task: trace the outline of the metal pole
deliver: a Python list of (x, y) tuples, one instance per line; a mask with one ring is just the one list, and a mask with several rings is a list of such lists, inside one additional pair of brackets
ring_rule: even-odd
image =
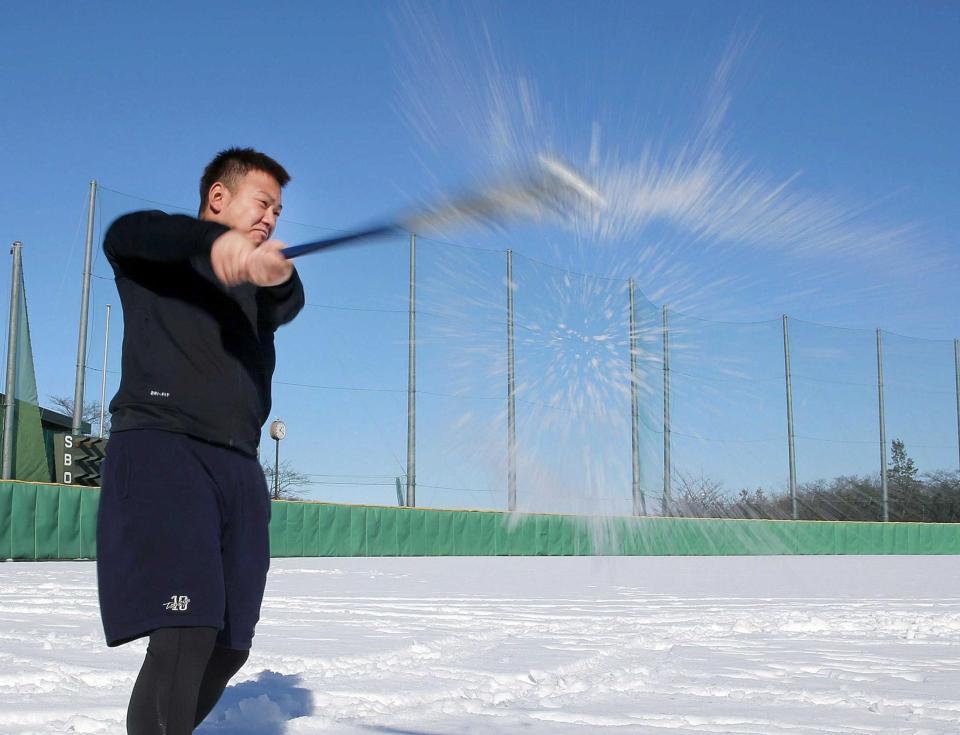
[(638, 340), (635, 305), (635, 286), (634, 279), (629, 279), (630, 323), (630, 341), (631, 411), (632, 465), (632, 487), (633, 509), (634, 515), (646, 515), (645, 500), (641, 486), (640, 473), (639, 416), (638, 385), (638, 369), (637, 365), (638, 351)]
[(512, 251), (507, 249), (507, 330), (508, 344), (507, 365), (508, 373), (507, 386), (508, 410), (508, 510), (513, 512), (516, 508), (517, 481), (516, 460), (516, 425), (515, 402), (515, 364), (514, 341), (514, 315), (513, 292), (512, 263)]
[(877, 348), (877, 363), (879, 410), (880, 445), (881, 453), (881, 480), (883, 515), (883, 522), (889, 521), (887, 468), (885, 414), (883, 375), (882, 342), (881, 329), (877, 328), (876, 332)]
[(668, 309), (665, 305), (662, 310), (663, 336), (663, 405), (664, 413), (663, 426), (664, 448), (663, 488), (662, 515), (671, 515), (671, 432), (670, 409), (669, 324)]
[(280, 442), (279, 438), (275, 438), (275, 455), (274, 478), (274, 499), (279, 498), (279, 446)]
[(416, 388), (415, 359), (416, 355), (415, 346), (415, 287), (416, 235), (411, 232), (410, 239), (409, 272), (409, 324), (408, 347), (408, 408), (406, 502), (407, 507), (415, 507), (416, 482), (415, 469), (415, 436), (416, 422), (415, 418), (416, 408), (415, 396)]
[(956, 339), (954, 340), (955, 354), (955, 367), (956, 389), (957, 410), (958, 430), (958, 450), (960, 450), (960, 340)]
[(106, 320), (104, 342), (100, 400), (99, 431), (99, 437), (103, 438), (104, 428), (105, 406), (105, 397), (108, 355), (109, 337), (110, 327), (111, 305), (107, 303), (106, 308)]
[(91, 180), (89, 187), (89, 198), (83, 276), (79, 336), (78, 340), (72, 433), (78, 436), (82, 424), (87, 333), (93, 245), (95, 205), (97, 185), (96, 180)]
[(783, 330), (786, 394), (787, 419), (788, 439), (789, 471), (789, 484), (792, 507), (792, 516), (794, 520), (798, 520), (795, 447), (791, 362), (788, 325), (788, 315), (783, 315)]
[(11, 291), (8, 336), (7, 361), (2, 462), (2, 479), (12, 479), (15, 417), (15, 391), (17, 368), (17, 352), (19, 317), (21, 258), (22, 243), (18, 241), (13, 243), (11, 250), (12, 256), (12, 268)]

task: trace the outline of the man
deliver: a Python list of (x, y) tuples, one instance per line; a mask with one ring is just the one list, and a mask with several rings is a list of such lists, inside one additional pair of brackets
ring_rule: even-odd
[(147, 654), (130, 699), (126, 725), (129, 735), (180, 735), (191, 732), (213, 708), (230, 679), (246, 661), (258, 618), (269, 562), (269, 502), (265, 478), (256, 456), (261, 428), (270, 411), (275, 329), (292, 320), (305, 305), (302, 284), (292, 265), (280, 252), (284, 244), (270, 239), (282, 207), (281, 190), (290, 177), (280, 164), (256, 150), (233, 148), (219, 153), (202, 174), (199, 218), (153, 211), (128, 214), (111, 224), (103, 248), (113, 268), (125, 316), (121, 386), (111, 403), (112, 429), (105, 462), (97, 532), (97, 562), (101, 614), (109, 647), (149, 635)]

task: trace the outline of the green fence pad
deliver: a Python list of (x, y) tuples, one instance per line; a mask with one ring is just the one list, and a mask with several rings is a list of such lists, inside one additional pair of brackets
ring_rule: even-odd
[(933, 550), (926, 553), (945, 554), (960, 554), (960, 526), (956, 525), (941, 525), (933, 526), (922, 524), (911, 524), (927, 528), (927, 531), (930, 535)]
[[(883, 554), (960, 554), (960, 524), (885, 523), (696, 519), (645, 517), (580, 517), (551, 514), (513, 514), (500, 512), (439, 510), (276, 501), (271, 504), (270, 536), (272, 556), (580, 555)], [(94, 558), (99, 489), (17, 482), (0, 482), (0, 558), (37, 559)]]
[(619, 553), (626, 555), (642, 555), (644, 551), (642, 542), (643, 538), (640, 525), (635, 519), (620, 519), (615, 531), (616, 538), (613, 542)]
[(366, 521), (366, 545), (365, 554), (368, 556), (383, 556), (382, 549), (383, 545), (382, 534), (382, 529), (383, 517), (385, 509), (379, 508), (368, 508), (365, 515)]
[(319, 556), (319, 526), (320, 506), (314, 503), (309, 503), (304, 505), (303, 529), (303, 547), (305, 556)]
[(925, 554), (932, 553), (937, 546), (938, 535), (934, 529), (921, 524), (910, 524), (908, 531), (909, 545), (913, 553)]
[(398, 551), (398, 556), (410, 556), (411, 514), (409, 510), (399, 510), (396, 520)]
[(353, 515), (351, 506), (335, 506), (335, 515), (334, 532), (336, 541), (334, 555), (339, 556), (350, 556), (352, 548), (352, 517)]
[(406, 509), (403, 513), (409, 517), (409, 522), (410, 532), (407, 541), (406, 555), (411, 556), (424, 556), (428, 554), (427, 549), (431, 545), (431, 541), (426, 534), (426, 515), (434, 511), (428, 511), (416, 509)]
[(798, 554), (835, 554), (837, 547), (836, 529), (833, 524), (801, 521), (796, 524), (795, 534), (796, 542), (795, 547)]
[(398, 530), (398, 518), (401, 512), (394, 508), (383, 508), (379, 513), (379, 534), (377, 539), (376, 554), (380, 556), (397, 556), (399, 553)]
[(319, 506), (318, 525), (318, 555), (324, 557), (337, 556), (337, 530), (336, 526), (337, 520), (337, 506), (327, 505)]
[(52, 485), (38, 487), (36, 498), (36, 559), (56, 559), (61, 558), (59, 546), (58, 531), (60, 498), (59, 487)]
[(568, 537), (567, 532), (569, 521), (567, 517), (555, 515), (546, 516), (547, 524), (547, 545), (545, 551), (548, 554), (566, 555), (564, 551), (566, 545), (565, 540)]
[(455, 513), (451, 512), (437, 512), (437, 555), (444, 556), (450, 556), (455, 555), (456, 544), (455, 543), (455, 533), (456, 531), (454, 521)]
[(411, 526), (409, 510), (399, 509), (397, 513), (395, 522), (397, 539), (397, 552), (398, 556), (409, 556)]
[(295, 556), (299, 557), (305, 555), (304, 538), (305, 508), (305, 504), (299, 503), (290, 503), (289, 506), (287, 520), (287, 552), (289, 556)]
[(500, 555), (505, 553), (497, 547), (497, 539), (496, 528), (502, 522), (500, 513), (480, 513), (480, 524), (478, 542), (481, 549), (486, 550), (480, 552), (480, 555)]
[(423, 555), (437, 555), (439, 552), (438, 548), (439, 528), (439, 519), (444, 511), (423, 511), (423, 535), (424, 543), (422, 549)]
[(840, 544), (839, 552), (846, 554), (868, 554), (873, 548), (874, 535), (872, 532), (872, 525), (865, 523), (853, 523), (844, 525), (844, 531), (840, 539)]
[(13, 490), (14, 485), (12, 483), (0, 482), (0, 559), (6, 559), (13, 558), (12, 539), (12, 512)]
[(345, 549), (345, 556), (365, 556), (365, 525), (364, 510), (349, 506), (347, 506), (340, 522), (345, 530), (344, 542), (341, 546)]
[(593, 551), (592, 539), (592, 535), (590, 531), (590, 524), (593, 520), (589, 518), (580, 518), (575, 524), (575, 550), (578, 555), (592, 555)]
[(908, 534), (906, 526), (898, 523), (889, 523), (883, 524), (879, 530), (880, 540), (880, 548), (887, 549), (896, 549), (907, 544)]
[(482, 525), (483, 513), (469, 511), (453, 513), (454, 519), (455, 545), (455, 554), (463, 556), (477, 556), (484, 555), (486, 550), (483, 541)]
[(11, 519), (12, 541), (12, 557), (20, 559), (36, 559), (36, 499), (38, 486), (24, 483), (18, 483), (14, 486)]
[(464, 513), (451, 513), (451, 521), (453, 528), (453, 554), (459, 556), (469, 556), (470, 546), (468, 535), (471, 528), (470, 521), (472, 514), (464, 512)]
[(525, 552), (532, 555), (533, 549), (525, 549), (524, 534), (529, 533), (528, 526), (528, 516), (520, 514), (503, 515), (498, 513), (489, 517), (489, 524), (485, 517), (482, 531), (485, 536), (492, 531), (494, 548), (497, 555), (512, 555), (521, 554)]
[(271, 509), (269, 525), (270, 545), (270, 553), (272, 557), (282, 557), (286, 556), (286, 538), (287, 504), (283, 502), (275, 502), (271, 502)]
[(58, 486), (60, 501), (58, 519), (58, 546), (61, 559), (79, 558), (81, 554), (81, 537), (80, 533), (81, 505), (81, 489), (70, 486)]
[(80, 545), (80, 557), (92, 559), (96, 557), (96, 537), (97, 521), (100, 493), (99, 489), (91, 488), (78, 488), (80, 493), (80, 519), (79, 523)]

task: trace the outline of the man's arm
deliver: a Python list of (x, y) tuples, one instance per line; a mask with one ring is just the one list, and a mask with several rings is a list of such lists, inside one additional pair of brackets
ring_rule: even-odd
[(159, 211), (142, 211), (121, 216), (109, 227), (104, 240), (104, 252), (115, 267), (124, 261), (131, 259), (168, 263), (186, 260), (197, 255), (209, 255), (214, 242), (230, 229), (224, 225), (184, 215), (172, 215)]
[(274, 330), (283, 325), (293, 320), (302, 309), (305, 304), (305, 299), (303, 286), (298, 274), (294, 268), (288, 281), (276, 286), (258, 288), (257, 294), (258, 307), (262, 319), (271, 325)]

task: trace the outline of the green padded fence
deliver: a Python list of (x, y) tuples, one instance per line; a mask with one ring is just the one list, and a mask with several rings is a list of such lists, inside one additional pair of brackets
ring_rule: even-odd
[(49, 560), (94, 558), (97, 510), (99, 497), (99, 489), (73, 486), (9, 481), (0, 483), (0, 558)]
[[(272, 557), (326, 556), (657, 555), (707, 555), (960, 554), (960, 524), (876, 523), (612, 517), (599, 518), (541, 514), (520, 515), (489, 511), (416, 509), (303, 502), (273, 501), (270, 528)], [(94, 557), (98, 489), (59, 485), (0, 481), (0, 559), (77, 559)]]

